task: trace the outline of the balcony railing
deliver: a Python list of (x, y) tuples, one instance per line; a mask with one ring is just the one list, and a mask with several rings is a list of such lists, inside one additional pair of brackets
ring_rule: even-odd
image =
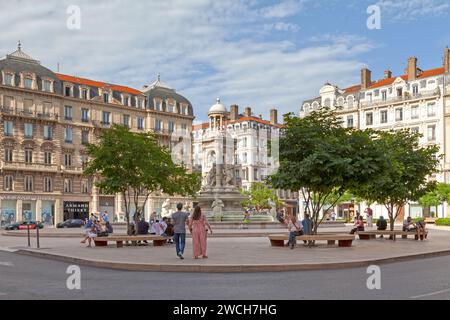
[(4, 113), (5, 114), (19, 116), (19, 117), (34, 118), (48, 120), (58, 120), (58, 114), (54, 113), (45, 113), (21, 109), (3, 106), (0, 106), (0, 113)]
[(408, 94), (391, 98), (385, 99), (378, 99), (371, 101), (362, 101), (361, 104), (362, 107), (373, 106), (373, 107), (378, 106), (400, 102), (404, 102), (412, 100), (417, 100), (423, 98), (431, 97), (439, 95), (439, 92), (436, 90), (430, 90), (426, 91), (421, 91), (420, 93), (414, 94)]
[(32, 163), (21, 162), (17, 161), (7, 162), (2, 161), (0, 165), (1, 169), (6, 170), (18, 170), (29, 171), (50, 172), (57, 172), (59, 167), (55, 164)]

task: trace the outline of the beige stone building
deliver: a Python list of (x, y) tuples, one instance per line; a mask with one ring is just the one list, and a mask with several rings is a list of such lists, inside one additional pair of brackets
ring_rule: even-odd
[[(180, 132), (190, 137), (194, 115), (191, 103), (173, 89), (163, 83), (159, 79), (139, 90), (124, 86), (112, 84), (56, 73), (43, 66), (39, 62), (23, 52), (19, 44), (18, 49), (0, 61), (0, 210), (2, 223), (32, 219), (54, 224), (68, 218), (85, 218), (89, 212), (107, 211), (113, 220), (123, 220), (123, 204), (120, 195), (105, 195), (95, 187), (91, 178), (83, 175), (83, 167), (88, 159), (85, 149), (85, 144), (94, 142), (99, 131), (116, 123), (127, 125), (133, 131), (157, 131), (161, 143), (171, 147), (180, 140)], [(160, 194), (154, 194), (144, 210), (147, 217), (153, 212), (159, 212), (165, 197)], [(185, 163), (191, 164), (191, 150), (181, 150)]]

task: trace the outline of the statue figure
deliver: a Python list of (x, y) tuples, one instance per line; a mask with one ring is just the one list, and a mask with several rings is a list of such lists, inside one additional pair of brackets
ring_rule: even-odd
[(215, 185), (216, 171), (216, 167), (214, 163), (212, 167), (210, 170), (207, 175), (206, 180), (206, 185), (209, 186), (213, 186)]
[(216, 194), (215, 199), (212, 203), (211, 207), (213, 210), (214, 217), (215, 216), (221, 216), (222, 212), (222, 207), (223, 209), (225, 205), (224, 204), (218, 197)]
[(271, 216), (273, 216), (275, 218), (277, 214), (276, 207), (276, 205), (274, 201), (270, 198), (268, 200), (268, 205), (271, 207), (269, 211)]
[(227, 166), (225, 167), (223, 173), (224, 171), (223, 177), (224, 175), (224, 181), (223, 185), (226, 186), (234, 186), (233, 182), (234, 178), (233, 167), (231, 166)]
[(161, 216), (164, 217), (170, 217), (171, 213), (171, 206), (170, 199), (168, 198), (163, 202), (162, 207)]
[(184, 208), (183, 208), (185, 212), (190, 212), (192, 205), (191, 207), (192, 202), (190, 201), (186, 201), (184, 205)]

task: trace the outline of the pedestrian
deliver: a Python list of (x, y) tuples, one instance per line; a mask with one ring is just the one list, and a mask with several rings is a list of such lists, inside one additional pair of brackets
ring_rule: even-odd
[(365, 211), (366, 213), (366, 217), (367, 225), (368, 227), (372, 227), (373, 225), (372, 226), (373, 210), (369, 207), (371, 206), (367, 207)]
[(332, 221), (335, 221), (336, 219), (336, 214), (333, 210), (331, 217), (332, 217)]
[(172, 214), (172, 218), (174, 227), (174, 240), (176, 247), (176, 254), (180, 259), (184, 259), (183, 254), (184, 254), (186, 234), (186, 227), (189, 223), (189, 213), (181, 211), (183, 207), (182, 203), (177, 203), (177, 211)]
[(105, 223), (110, 221), (109, 219), (109, 215), (107, 211), (105, 210), (103, 214), (102, 215), (102, 219), (104, 223), (105, 221)]
[(355, 222), (354, 227), (351, 231), (350, 234), (353, 234), (358, 231), (364, 231), (364, 223), (363, 216), (360, 215), (357, 221)]
[(244, 214), (243, 223), (243, 229), (248, 229), (248, 225), (250, 222), (250, 214), (249, 210), (245, 210)]
[[(305, 212), (304, 217), (304, 218), (301, 223), (302, 224), (303, 234), (306, 235), (311, 235), (312, 233), (312, 226), (313, 224), (309, 214)], [(307, 242), (305, 239), (304, 241), (305, 245)], [(312, 242), (308, 241), (309, 244), (312, 244), (310, 243)]]
[(290, 245), (292, 250), (293, 249), (296, 243), (296, 236), (298, 236), (303, 235), (302, 226), (298, 221), (296, 216), (294, 215), (289, 215), (289, 220), (287, 225), (289, 233), (288, 247)]
[(192, 235), (193, 251), (194, 259), (198, 259), (201, 255), (204, 259), (209, 257), (206, 255), (207, 241), (207, 229), (212, 233), (212, 229), (206, 217), (202, 212), (200, 206), (197, 205), (194, 209), (192, 216), (189, 220), (189, 229)]

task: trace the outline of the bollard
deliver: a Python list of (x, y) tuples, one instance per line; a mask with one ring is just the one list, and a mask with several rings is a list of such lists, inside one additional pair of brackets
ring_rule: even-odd
[(39, 226), (40, 222), (38, 220), (36, 223), (36, 234), (37, 244), (37, 248), (40, 248), (39, 237)]
[(28, 222), (27, 225), (27, 229), (28, 243), (28, 247), (32, 246), (31, 245), (30, 240), (30, 226)]

